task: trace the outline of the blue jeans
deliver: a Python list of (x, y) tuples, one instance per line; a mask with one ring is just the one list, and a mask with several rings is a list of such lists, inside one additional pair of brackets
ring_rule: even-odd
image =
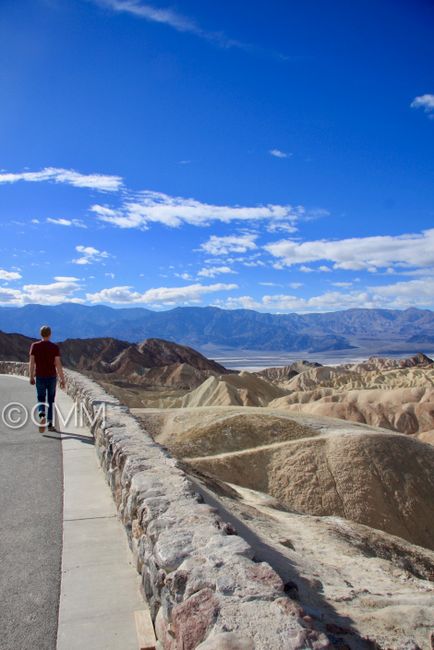
[(36, 377), (36, 385), (39, 417), (45, 417), (46, 404), (48, 404), (48, 411), (47, 418), (48, 424), (53, 424), (53, 404), (55, 399), (57, 378), (55, 377)]

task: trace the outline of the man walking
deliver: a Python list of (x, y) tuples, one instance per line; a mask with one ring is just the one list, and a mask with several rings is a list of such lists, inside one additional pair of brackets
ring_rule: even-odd
[[(39, 431), (43, 434), (47, 422), (49, 431), (56, 431), (54, 424), (53, 411), (53, 407), (56, 391), (57, 376), (59, 376), (61, 389), (65, 387), (65, 380), (60, 355), (60, 351), (57, 345), (50, 341), (51, 333), (51, 328), (48, 326), (42, 326), (40, 330), (41, 340), (32, 344), (30, 350), (29, 372), (30, 380), (30, 384), (36, 385), (38, 404), (39, 421), (40, 421)], [(48, 413), (46, 413), (46, 405), (48, 405)]]

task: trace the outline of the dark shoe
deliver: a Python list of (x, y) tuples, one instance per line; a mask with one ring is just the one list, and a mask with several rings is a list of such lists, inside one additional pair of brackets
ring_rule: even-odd
[(58, 432), (58, 431), (54, 425), (53, 424), (49, 424), (48, 427), (48, 431), (53, 432), (59, 433)]

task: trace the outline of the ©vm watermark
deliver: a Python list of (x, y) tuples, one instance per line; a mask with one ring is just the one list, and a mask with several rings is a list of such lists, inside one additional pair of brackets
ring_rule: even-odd
[[(81, 401), (75, 401), (67, 413), (63, 411), (56, 402), (53, 405), (53, 420), (60, 429), (66, 428), (72, 424), (76, 427), (87, 427), (91, 428), (100, 420), (104, 426), (106, 415), (106, 402), (101, 402), (98, 407), (90, 413), (85, 403)], [(30, 409), (25, 405), (20, 402), (10, 402), (2, 408), (0, 419), (2, 425), (9, 429), (18, 430), (22, 429), (30, 421), (36, 426), (40, 426), (40, 419), (39, 414), (41, 411), (46, 414), (48, 410), (48, 403), (37, 403)]]

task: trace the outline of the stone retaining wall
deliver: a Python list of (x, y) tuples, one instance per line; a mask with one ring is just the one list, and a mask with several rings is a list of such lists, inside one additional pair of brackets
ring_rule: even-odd
[[(281, 579), (267, 563), (253, 561), (253, 549), (220, 519), (213, 508), (205, 504), (175, 460), (147, 434), (126, 408), (94, 382), (76, 372), (67, 371), (67, 391), (73, 400), (82, 400), (89, 412), (98, 415), (92, 427), (97, 454), (110, 486), (140, 574), (145, 597), (150, 607), (160, 648), (171, 650), (298, 650), (305, 648), (321, 649), (332, 647), (325, 635), (309, 628), (302, 619), (303, 612), (299, 606), (285, 595)], [(0, 373), (27, 375), (27, 364), (0, 361)], [(105, 422), (99, 412), (102, 404), (105, 409)]]

